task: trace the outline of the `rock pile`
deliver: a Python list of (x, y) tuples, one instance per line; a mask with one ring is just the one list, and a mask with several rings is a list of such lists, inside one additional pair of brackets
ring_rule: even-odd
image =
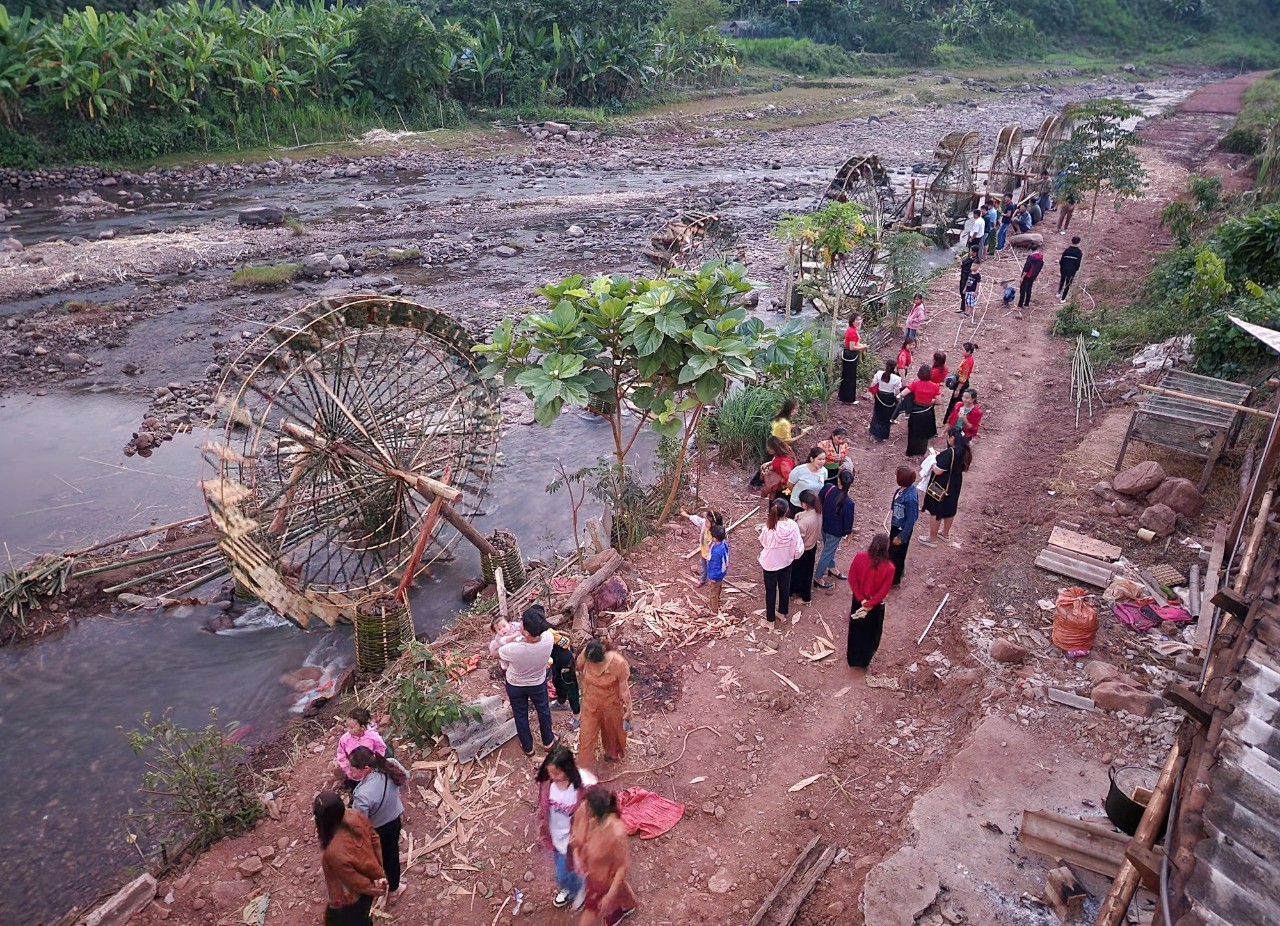
[(1110, 482), (1102, 481), (1093, 486), (1092, 495), (1106, 516), (1130, 519), (1132, 529), (1145, 528), (1162, 537), (1170, 536), (1176, 529), (1179, 517), (1188, 518), (1198, 517), (1204, 505), (1204, 496), (1192, 481), (1179, 477), (1169, 477), (1157, 461), (1143, 461), (1117, 474)]

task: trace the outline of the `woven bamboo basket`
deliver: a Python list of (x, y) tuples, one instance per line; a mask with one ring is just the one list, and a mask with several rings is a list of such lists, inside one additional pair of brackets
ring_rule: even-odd
[(488, 539), (500, 555), (496, 557), (481, 553), (482, 576), (486, 585), (494, 583), (496, 569), (501, 568), (503, 577), (503, 583), (507, 591), (515, 591), (523, 585), (525, 580), (525, 571), (521, 552), (516, 536), (506, 531), (497, 530)]
[(379, 673), (399, 656), (403, 649), (414, 637), (414, 627), (407, 599), (391, 595), (383, 595), (364, 600), (356, 608), (354, 622), (357, 665), (360, 672)]

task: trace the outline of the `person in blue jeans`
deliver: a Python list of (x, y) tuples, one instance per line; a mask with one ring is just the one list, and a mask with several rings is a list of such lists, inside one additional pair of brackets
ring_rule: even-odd
[(853, 469), (843, 469), (839, 471), (836, 485), (825, 485), (819, 495), (822, 512), (822, 550), (815, 569), (815, 585), (825, 589), (833, 588), (833, 583), (828, 580), (828, 575), (842, 580), (846, 577), (835, 569), (837, 550), (841, 541), (853, 532), (856, 510), (855, 504), (848, 494), (854, 478)]
[(575, 910), (581, 907), (585, 899), (585, 878), (577, 871), (570, 853), (570, 831), (573, 814), (581, 804), (587, 788), (597, 783), (597, 778), (588, 770), (578, 768), (573, 754), (564, 744), (556, 743), (543, 762), (536, 776), (539, 787), (538, 816), (543, 844), (553, 852), (557, 890), (553, 902), (554, 907), (561, 908), (572, 903)]
[(915, 485), (916, 473), (910, 466), (899, 466), (895, 473), (897, 488), (891, 502), (891, 523), (889, 553), (889, 558), (894, 564), (893, 586), (901, 585), (909, 544), (919, 513), (919, 494)]
[(548, 666), (554, 644), (554, 636), (541, 605), (534, 605), (524, 611), (522, 617), (522, 638), (499, 648), (498, 657), (506, 664), (505, 689), (512, 708), (518, 739), (525, 756), (534, 756), (533, 742), (528, 713), (531, 703), (537, 715), (543, 748), (548, 750), (555, 741), (547, 690)]

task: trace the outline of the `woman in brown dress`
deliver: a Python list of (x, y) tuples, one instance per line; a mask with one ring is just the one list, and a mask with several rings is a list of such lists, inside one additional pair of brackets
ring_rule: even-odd
[(614, 926), (635, 911), (637, 900), (627, 880), (630, 864), (626, 829), (621, 819), (615, 794), (602, 786), (597, 785), (587, 789), (584, 801), (574, 815), (571, 830), (570, 843), (575, 858), (586, 879), (585, 899), (578, 926)]
[(586, 644), (577, 662), (577, 672), (581, 697), (581, 712), (579, 746), (579, 760), (585, 764), (593, 764), (597, 742), (601, 744), (605, 761), (618, 761), (625, 757), (627, 738), (625, 725), (631, 721), (632, 705), (629, 684), (630, 666), (621, 654), (604, 646), (600, 641), (592, 640)]
[(312, 807), (318, 837), (322, 850), (322, 869), (328, 893), (328, 903), (324, 920), (325, 926), (372, 926), (370, 911), (373, 901), (384, 893), (387, 885), (382, 862), (380, 840), (369, 820), (358, 810), (346, 807), (338, 794), (327, 790), (317, 796)]

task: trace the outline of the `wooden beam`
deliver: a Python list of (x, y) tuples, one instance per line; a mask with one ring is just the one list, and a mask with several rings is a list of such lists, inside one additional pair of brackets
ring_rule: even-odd
[(1207, 727), (1212, 717), (1212, 706), (1199, 695), (1184, 685), (1176, 684), (1168, 687), (1164, 693), (1165, 700), (1184, 711), (1188, 716), (1203, 727)]
[(770, 893), (766, 897), (747, 926), (760, 926), (772, 908), (773, 904), (781, 892), (791, 881), (800, 867), (812, 856), (820, 841), (820, 837), (815, 835), (793, 862), (777, 881)]
[(1123, 861), (1127, 838), (1108, 824), (1089, 822), (1046, 811), (1024, 810), (1018, 840), (1034, 851), (1108, 877), (1114, 877)]
[(1125, 854), (1126, 860), (1137, 868), (1140, 874), (1142, 885), (1151, 891), (1157, 888), (1159, 883), (1159, 873), (1161, 865), (1161, 853), (1157, 853), (1154, 849), (1142, 845), (1134, 838), (1126, 847)]
[(1273, 419), (1277, 416), (1272, 412), (1201, 396), (1177, 391), (1161, 387), (1144, 384), (1139, 384), (1138, 389), (1168, 397), (1226, 410), (1249, 414), (1268, 419)]
[(1045, 895), (1061, 922), (1066, 923), (1075, 919), (1083, 910), (1084, 901), (1088, 894), (1070, 869), (1064, 866), (1049, 871), (1046, 876)]
[(1113, 562), (1121, 557), (1123, 551), (1121, 547), (1060, 526), (1054, 526), (1048, 542), (1050, 546), (1059, 548), (1068, 552), (1090, 557), (1109, 562)]
[(1227, 523), (1219, 523), (1215, 528), (1208, 565), (1206, 570), (1204, 592), (1201, 597), (1193, 646), (1194, 651), (1203, 652), (1209, 647), (1213, 618), (1214, 606), (1212, 600), (1218, 590), (1225, 552), (1228, 527)]
[(1229, 613), (1236, 618), (1243, 619), (1249, 611), (1250, 603), (1237, 590), (1222, 588), (1212, 597), (1212, 602), (1216, 607)]

